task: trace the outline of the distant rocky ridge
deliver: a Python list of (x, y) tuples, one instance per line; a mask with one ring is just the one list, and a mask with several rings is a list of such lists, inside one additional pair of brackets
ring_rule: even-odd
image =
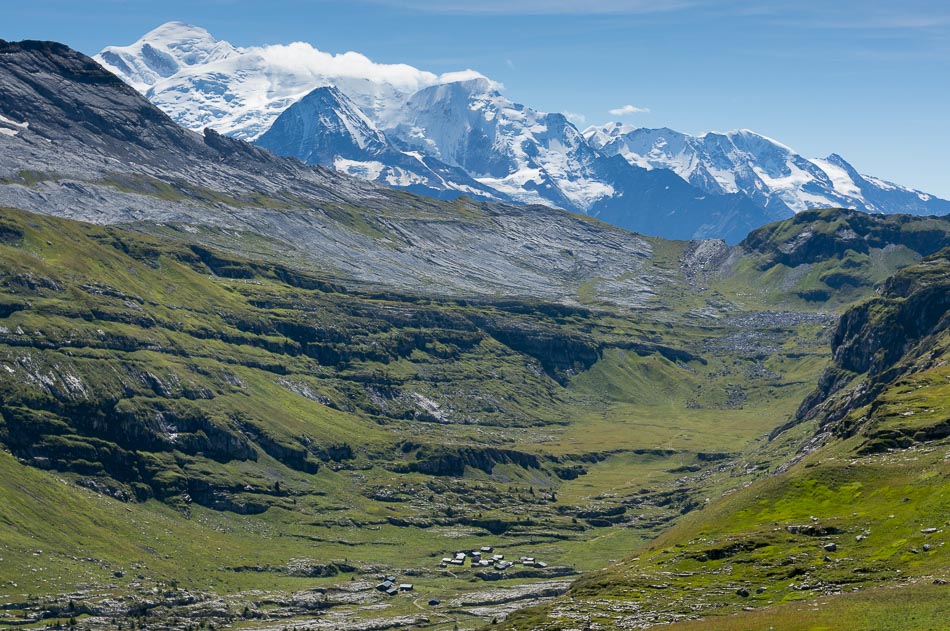
[(95, 58), (137, 89), (184, 126), (200, 131), (205, 127), (263, 144), (279, 153), (434, 197), (450, 198), (462, 195), (549, 205), (597, 217), (624, 228), (670, 238), (719, 237), (734, 242), (755, 227), (811, 207), (848, 207), (870, 212), (950, 214), (950, 202), (858, 173), (835, 154), (824, 160), (808, 160), (782, 144), (748, 130), (694, 137), (670, 130), (638, 129), (616, 123), (580, 131), (562, 115), (542, 113), (511, 101), (500, 93), (498, 84), (473, 71), (435, 75), (408, 66), (375, 64), (359, 54), (329, 55), (302, 43), (241, 49), (217, 40), (203, 28), (168, 22), (129, 46), (109, 46)]

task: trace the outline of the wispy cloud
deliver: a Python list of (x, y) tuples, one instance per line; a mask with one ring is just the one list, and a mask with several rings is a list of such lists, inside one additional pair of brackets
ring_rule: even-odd
[(938, 29), (944, 29), (950, 25), (950, 7), (945, 6), (939, 7), (928, 1), (905, 0), (903, 3), (883, 2), (868, 0), (861, 5), (859, 12), (851, 3), (832, 3), (822, 6), (789, 6), (768, 16), (780, 24), (795, 27), (851, 31), (914, 31)]
[(587, 119), (585, 115), (580, 113), (566, 111), (562, 113), (569, 121), (576, 125), (581, 125), (585, 124)]
[(623, 116), (641, 113), (650, 113), (650, 108), (639, 107), (631, 104), (627, 104), (620, 107), (609, 110), (608, 113), (613, 116)]
[[(826, 4), (821, 6), (811, 3), (800, 6), (787, 6), (781, 11), (762, 17), (761, 24), (772, 29), (779, 28), (806, 34), (827, 49), (832, 48), (837, 56), (867, 61), (892, 62), (927, 61), (948, 64), (947, 48), (950, 41), (950, 5), (929, 0), (904, 0), (900, 3), (894, 3), (889, 0), (865, 0), (858, 11), (852, 2)], [(828, 55), (828, 51), (802, 47), (795, 53), (797, 57)], [(776, 51), (763, 51), (759, 54), (782, 54)], [(834, 33), (834, 37), (825, 36)]]
[(391, 6), (416, 11), (422, 11), (430, 13), (484, 15), (608, 15), (661, 13), (682, 10), (696, 6), (709, 4), (712, 0), (516, 0), (442, 0), (438, 1), (426, 0), (369, 0), (374, 4)]

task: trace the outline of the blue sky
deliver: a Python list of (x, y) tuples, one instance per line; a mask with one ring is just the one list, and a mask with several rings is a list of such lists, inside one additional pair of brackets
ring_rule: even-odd
[(408, 63), (437, 73), (472, 68), (504, 84), (508, 97), (540, 110), (570, 112), (584, 125), (619, 119), (639, 126), (668, 127), (687, 132), (749, 128), (776, 139), (813, 158), (837, 151), (861, 171), (950, 199), (950, 4), (944, 0), (861, 1), (637, 0), (349, 0), (341, 3), (327, 0), (88, 0), (36, 0), (14, 3), (4, 0), (0, 37), (7, 39), (54, 39), (91, 54), (110, 44), (126, 45), (165, 21), (180, 20), (196, 24), (239, 46), (306, 41), (327, 52), (358, 51), (381, 63)]

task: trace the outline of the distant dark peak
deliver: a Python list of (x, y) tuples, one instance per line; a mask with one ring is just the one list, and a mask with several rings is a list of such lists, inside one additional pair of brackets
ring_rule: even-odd
[(269, 151), (253, 145), (242, 140), (223, 135), (210, 128), (205, 128), (204, 133), (204, 143), (223, 157), (231, 159), (240, 158), (246, 158), (258, 162), (273, 163), (280, 162), (279, 158)]
[(332, 95), (336, 97), (341, 97), (345, 98), (343, 94), (336, 86), (332, 85), (327, 85), (318, 87), (311, 91), (307, 96), (318, 95)]
[[(224, 163), (246, 169), (263, 170), (273, 173), (281, 173), (293, 175), (299, 173), (300, 163), (296, 160), (288, 159), (276, 154), (270, 150), (250, 143), (243, 140), (224, 135), (210, 128), (206, 128), (203, 132), (205, 146), (215, 152), (219, 160)], [(305, 170), (316, 172), (325, 176), (329, 170), (319, 165), (306, 165)]]
[(113, 152), (126, 158), (138, 161), (158, 159), (155, 149), (164, 148), (180, 153), (202, 148), (194, 135), (181, 128), (132, 88), (110, 73), (89, 57), (64, 45), (52, 42), (26, 41), (0, 44), (0, 113), (13, 120), (29, 122), (29, 133), (50, 140), (73, 143), (87, 151)]
[(300, 101), (302, 103), (317, 103), (326, 104), (333, 106), (339, 103), (352, 104), (352, 101), (335, 86), (329, 85), (319, 87), (306, 94)]

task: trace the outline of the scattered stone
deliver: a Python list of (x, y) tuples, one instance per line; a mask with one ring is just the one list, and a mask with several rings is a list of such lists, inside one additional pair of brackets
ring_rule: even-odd
[(764, 593), (767, 589), (766, 587), (762, 586), (761, 586), (756, 589), (756, 594), (760, 594)]
[(932, 548), (930, 544), (923, 544), (922, 549), (925, 551), (930, 551)]
[(921, 530), (921, 533), (926, 534), (931, 534), (937, 532), (938, 529), (933, 527), (929, 527), (931, 528), (925, 528)]
[(786, 531), (791, 534), (798, 534), (815, 537), (840, 534), (840, 530), (838, 528), (831, 526), (823, 526), (812, 524), (806, 524), (804, 525), (792, 525), (786, 526)]
[(835, 542), (826, 543), (823, 547), (824, 550), (829, 552), (833, 552), (837, 550), (837, 546)]
[(741, 597), (745, 598), (750, 596), (750, 592), (745, 588), (739, 588), (735, 593)]

